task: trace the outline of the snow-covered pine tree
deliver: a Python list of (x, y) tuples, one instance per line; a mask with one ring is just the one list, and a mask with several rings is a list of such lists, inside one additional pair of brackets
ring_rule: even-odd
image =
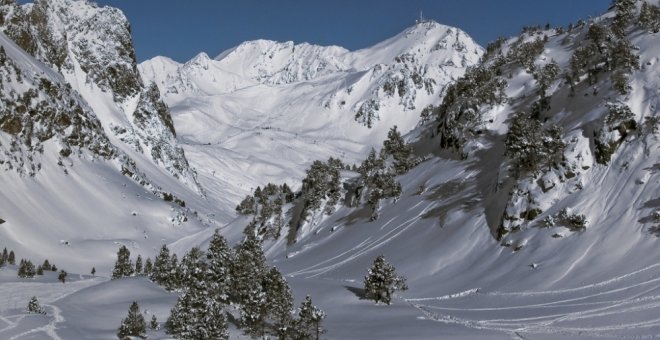
[(256, 213), (257, 209), (256, 202), (254, 197), (250, 195), (247, 195), (240, 203), (236, 208), (236, 212), (241, 215), (251, 215)]
[(158, 330), (159, 328), (159, 324), (157, 320), (157, 318), (155, 314), (153, 314), (150, 322), (150, 326), (151, 330)]
[(43, 270), (50, 271), (52, 270), (52, 266), (49, 261), (48, 259), (45, 259), (42, 265)]
[(400, 175), (406, 173), (418, 163), (417, 159), (414, 156), (412, 147), (406, 143), (395, 125), (390, 130), (388, 133), (388, 138), (383, 143), (383, 149), (385, 153), (391, 155), (395, 161), (392, 166), (396, 174)]
[(21, 259), (19, 266), (18, 272), (18, 276), (22, 278), (33, 278), (36, 274), (36, 270), (34, 264), (29, 260)]
[(138, 276), (143, 274), (143, 267), (142, 258), (140, 254), (138, 254), (135, 264), (135, 272), (134, 270), (135, 275), (139, 275)]
[(505, 139), (505, 153), (512, 161), (513, 167), (517, 176), (530, 172), (536, 173), (544, 166), (550, 167), (553, 163), (561, 160), (565, 146), (561, 137), (561, 130), (554, 125), (544, 130), (541, 122), (524, 113), (517, 113), (513, 118)]
[(255, 278), (257, 279), (245, 281), (240, 288), (242, 293), (240, 314), (241, 325), (248, 336), (257, 337), (265, 338), (266, 332), (266, 320), (269, 309), (267, 295), (262, 278)]
[(290, 203), (294, 201), (295, 196), (293, 192), (289, 186), (285, 183), (281, 185), (281, 191), (284, 197), (284, 202), (286, 203)]
[(11, 265), (15, 265), (15, 255), (13, 250), (11, 250), (7, 258), (7, 263)]
[(539, 114), (549, 108), (549, 101), (547, 97), (547, 91), (552, 83), (556, 80), (559, 75), (561, 70), (558, 64), (552, 59), (549, 63), (538, 69), (533, 73), (533, 78), (537, 81), (539, 88), (539, 97), (540, 95), (539, 103), (537, 106), (538, 114)]
[(268, 322), (271, 324), (274, 331), (281, 339), (287, 338), (291, 335), (293, 318), (292, 319), (293, 299), (292, 292), (288, 284), (282, 275), (276, 267), (272, 267), (265, 276), (263, 282), (263, 287), (266, 293), (266, 303), (268, 307)]
[(357, 171), (361, 176), (364, 181), (368, 181), (371, 176), (376, 172), (384, 168), (384, 162), (378, 155), (375, 149), (372, 148), (367, 158), (362, 162)]
[(253, 234), (249, 234), (243, 242), (239, 246), (236, 252), (236, 258), (230, 267), (230, 271), (232, 280), (231, 285), (231, 292), (230, 297), (234, 303), (242, 304), (244, 299), (248, 299), (252, 289), (250, 283), (255, 282), (260, 283), (266, 269), (266, 259), (262, 249), (260, 240)]
[(145, 261), (143, 275), (148, 276), (150, 276), (152, 272), (153, 268), (153, 265), (151, 259), (148, 257)]
[(167, 246), (163, 245), (160, 250), (159, 254), (155, 258), (150, 276), (151, 280), (160, 285), (165, 287), (169, 286), (168, 282), (170, 279), (170, 252)]
[(3, 250), (2, 254), (0, 256), (0, 266), (3, 266), (7, 264), (8, 256), (7, 248), (5, 247)]
[(43, 269), (41, 265), (38, 265), (36, 270), (36, 274), (41, 276), (42, 274), (43, 276)]
[(39, 303), (37, 297), (33, 296), (28, 303), (27, 309), (28, 313), (43, 314), (45, 314), (45, 312)]
[(374, 221), (378, 219), (379, 215), (380, 200), (382, 197), (382, 191), (380, 188), (376, 187), (372, 189), (372, 190), (369, 197), (368, 204), (371, 209), (370, 221)]
[(119, 249), (117, 255), (117, 260), (114, 267), (112, 274), (112, 279), (114, 279), (131, 276), (134, 272), (134, 268), (131, 260), (130, 259), (130, 252), (126, 246), (122, 245)]
[(170, 273), (169, 271), (167, 282), (166, 280), (165, 288), (169, 290), (173, 290), (181, 287), (182, 279), (182, 275), (181, 270), (178, 264), (178, 258), (176, 253), (173, 253), (170, 258), (169, 267)]
[(386, 262), (384, 256), (382, 254), (376, 258), (373, 265), (369, 270), (364, 280), (364, 287), (366, 297), (373, 300), (377, 303), (382, 302), (389, 304), (391, 303), (392, 294), (398, 290), (407, 290), (406, 279), (403, 277), (396, 274), (394, 266)]
[(58, 280), (64, 284), (68, 275), (69, 274), (65, 271), (63, 270), (62, 269), (58, 275)]
[(639, 22), (640, 26), (650, 32), (655, 33), (660, 32), (660, 7), (649, 3), (647, 1), (643, 1), (639, 17)]
[(231, 267), (231, 276), (232, 278), (230, 299), (241, 305), (241, 323), (246, 333), (252, 336), (261, 336), (265, 334), (266, 328), (265, 320), (267, 315), (268, 309), (266, 295), (263, 285), (264, 277), (266, 273), (266, 259), (262, 249), (260, 240), (253, 233), (246, 236), (246, 238), (239, 246), (236, 253), (236, 259)]
[(207, 253), (208, 267), (207, 280), (209, 284), (208, 288), (213, 299), (226, 304), (229, 300), (230, 290), (232, 285), (231, 280), (232, 278), (230, 274), (232, 263), (234, 263), (235, 255), (233, 251), (229, 246), (225, 238), (216, 229), (209, 244)]
[(203, 261), (204, 253), (197, 247), (193, 247), (182, 259), (180, 266), (181, 276), (181, 285), (184, 289), (193, 287), (196, 285), (202, 285), (206, 286), (206, 275), (208, 268), (207, 263)]
[(129, 339), (132, 337), (146, 338), (146, 323), (143, 316), (140, 311), (138, 303), (135, 300), (131, 305), (129, 309), (127, 317), (123, 319), (117, 333), (118, 338), (123, 340), (125, 339)]
[(25, 278), (25, 259), (21, 259), (19, 263), (18, 269), (17, 272), (18, 277)]
[(167, 333), (181, 339), (228, 339), (228, 324), (222, 304), (212, 299), (208, 298), (205, 291), (201, 291), (196, 289), (190, 289), (181, 294), (172, 310), (165, 324), (165, 328)]
[(626, 27), (631, 23), (634, 18), (636, 9), (636, 4), (637, 0), (613, 0), (613, 5), (616, 14), (613, 22), (612, 27), (613, 32), (620, 36), (624, 36)]
[(204, 253), (198, 248), (192, 248), (183, 258), (181, 262), (182, 281), (184, 284), (182, 288), (183, 292), (172, 309), (170, 315), (165, 324), (168, 333), (182, 339), (228, 339), (227, 323), (222, 303), (213, 299), (209, 290), (207, 276), (208, 266), (204, 259)]
[(324, 312), (313, 305), (311, 297), (308, 295), (301, 304), (297, 320), (295, 322), (295, 339), (302, 339), (309, 340), (314, 339), (319, 340), (321, 335), (326, 331), (322, 328), (321, 324), (326, 315)]

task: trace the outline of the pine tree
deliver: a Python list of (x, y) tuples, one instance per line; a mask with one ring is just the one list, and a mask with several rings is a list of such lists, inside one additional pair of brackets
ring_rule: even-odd
[(121, 339), (129, 339), (132, 337), (146, 338), (146, 323), (143, 316), (140, 312), (138, 303), (134, 301), (131, 305), (128, 313), (127, 317), (123, 319), (121, 325), (118, 330), (117, 336)]
[(43, 276), (43, 269), (41, 265), (37, 266), (36, 274), (41, 276), (42, 274)]
[(259, 336), (265, 334), (266, 326), (266, 318), (268, 310), (266, 295), (263, 285), (263, 281), (266, 270), (266, 259), (259, 240), (254, 234), (250, 234), (237, 249), (236, 260), (231, 266), (232, 288), (231, 297), (233, 301), (241, 305), (241, 323), (244, 328), (246, 333), (252, 336)]
[(180, 286), (186, 288), (190, 288), (203, 282), (205, 290), (206, 282), (207, 265), (203, 260), (204, 254), (198, 247), (193, 247), (182, 259), (180, 266), (181, 278)]
[(534, 78), (537, 82), (539, 86), (539, 93), (542, 98), (546, 98), (546, 94), (549, 87), (557, 78), (561, 70), (558, 64), (553, 60), (551, 61), (533, 74)]
[(241, 325), (244, 329), (245, 333), (253, 337), (260, 337), (264, 338), (266, 333), (266, 320), (269, 309), (267, 298), (267, 294), (263, 286), (263, 282), (258, 278), (243, 283), (241, 289), (243, 294), (241, 300), (241, 308), (240, 312), (241, 320)]
[(382, 302), (389, 304), (391, 303), (392, 294), (398, 290), (407, 290), (406, 280), (403, 277), (396, 275), (394, 266), (386, 262), (384, 256), (380, 255), (376, 259), (371, 269), (369, 269), (368, 273), (364, 280), (364, 286), (366, 297), (373, 300), (377, 303)]
[(153, 314), (150, 323), (150, 328), (153, 330), (157, 330), (159, 329), (159, 325), (155, 314)]
[(385, 153), (391, 155), (394, 159), (393, 167), (395, 172), (400, 175), (407, 172), (418, 163), (413, 156), (413, 150), (411, 146), (406, 143), (395, 125), (390, 130), (388, 133), (388, 139), (383, 142), (383, 149)]
[(294, 201), (295, 196), (293, 192), (289, 186), (285, 183), (282, 186), (281, 191), (283, 194), (285, 203), (290, 203)]
[(96, 274), (96, 270), (94, 266), (91, 271), (91, 275), (94, 276)]
[(257, 207), (256, 202), (254, 197), (250, 195), (247, 195), (244, 199), (236, 208), (236, 212), (241, 215), (251, 215), (256, 213), (257, 209)]
[(321, 322), (327, 316), (324, 312), (313, 305), (312, 301), (310, 296), (306, 296), (305, 300), (301, 304), (298, 319), (296, 320), (295, 335), (295, 339), (320, 339), (321, 334), (325, 333), (321, 326)]
[(230, 290), (232, 286), (230, 274), (232, 263), (234, 263), (235, 255), (233, 251), (229, 246), (225, 238), (221, 234), (216, 229), (209, 245), (207, 254), (208, 266), (208, 271), (207, 276), (209, 284), (209, 290), (213, 299), (226, 304), (229, 300)]
[(372, 148), (368, 156), (361, 164), (357, 171), (361, 176), (364, 181), (368, 181), (371, 176), (376, 172), (384, 167), (384, 161), (377, 155), (376, 150)]
[(228, 339), (228, 324), (222, 304), (208, 297), (205, 291), (193, 289), (185, 291), (178, 299), (176, 304), (172, 309), (165, 325), (167, 333), (181, 339)]
[(505, 139), (505, 154), (511, 158), (514, 168), (518, 175), (527, 171), (536, 172), (540, 170), (543, 165), (550, 166), (562, 158), (565, 145), (561, 137), (561, 129), (557, 126), (551, 126), (544, 130), (541, 122), (523, 113), (518, 113), (513, 118)]
[(248, 298), (250, 294), (250, 282), (260, 282), (266, 267), (266, 259), (261, 247), (261, 243), (255, 235), (251, 233), (239, 246), (236, 253), (236, 260), (231, 264), (230, 271), (232, 280), (231, 285), (231, 297), (234, 302), (242, 304), (244, 299)]
[(131, 276), (134, 271), (132, 262), (130, 259), (130, 252), (126, 246), (122, 245), (119, 249), (117, 255), (117, 260), (114, 267), (112, 275), (112, 279), (114, 279)]
[(281, 338), (285, 338), (292, 332), (292, 318), (291, 314), (293, 307), (293, 299), (292, 292), (288, 284), (282, 275), (276, 267), (272, 267), (266, 275), (264, 279), (263, 286), (266, 293), (266, 304), (268, 307), (268, 320), (271, 324), (276, 334)]
[(58, 276), (58, 280), (64, 284), (68, 275), (67, 271), (61, 270)]
[(138, 275), (142, 275), (143, 271), (143, 268), (142, 259), (141, 255), (138, 255), (136, 259), (135, 266), (135, 274)]
[(612, 30), (619, 36), (624, 36), (625, 32), (625, 28), (629, 25), (634, 17), (635, 13), (635, 4), (637, 0), (613, 0), (613, 6), (615, 10), (616, 15), (614, 20)]
[(23, 259), (21, 259), (18, 268), (17, 273), (18, 277), (24, 278), (25, 276), (25, 262), (27, 262)]
[(650, 32), (655, 33), (660, 32), (660, 7), (650, 4), (646, 1), (643, 1), (639, 17), (639, 22), (640, 26)]
[(42, 265), (43, 270), (50, 271), (52, 270), (52, 268), (51, 264), (50, 264), (48, 259), (45, 259)]
[(15, 265), (15, 255), (13, 250), (11, 250), (7, 258), (7, 263), (9, 263), (11, 265)]
[(27, 260), (21, 259), (19, 266), (18, 272), (18, 276), (22, 278), (33, 278), (36, 274), (36, 270), (34, 264), (29, 260)]
[(150, 258), (147, 258), (145, 262), (144, 270), (143, 274), (146, 276), (150, 276), (152, 272), (153, 268), (153, 266), (152, 262)]
[(28, 304), (27, 309), (28, 313), (43, 314), (45, 314), (45, 312), (39, 303), (37, 297), (33, 296), (30, 300)]
[(170, 259), (169, 267), (170, 271), (168, 277), (168, 279), (164, 287), (169, 290), (173, 290), (181, 287), (182, 283), (182, 274), (181, 269), (178, 264), (178, 258), (176, 253), (173, 253)]
[(150, 276), (151, 280), (158, 284), (162, 286), (169, 286), (170, 274), (170, 252), (167, 246), (163, 245), (159, 253), (156, 257), (154, 261), (153, 268)]
[(212, 298), (207, 279), (208, 266), (204, 259), (204, 253), (198, 248), (192, 248), (183, 258), (181, 262), (183, 284), (182, 289), (183, 293), (178, 300), (165, 324), (168, 333), (182, 339), (228, 339), (227, 323), (223, 308), (223, 304)]
[(8, 261), (8, 252), (6, 246), (3, 250), (2, 254), (0, 257), (0, 266), (6, 265)]

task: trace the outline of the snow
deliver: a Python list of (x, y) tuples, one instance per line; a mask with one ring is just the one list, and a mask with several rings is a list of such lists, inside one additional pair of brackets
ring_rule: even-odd
[[(143, 80), (157, 83), (172, 113), (179, 139), (192, 166), (198, 170), (199, 179), (214, 204), (230, 212), (241, 199), (255, 188), (266, 184), (286, 182), (296, 188), (307, 167), (313, 160), (337, 157), (350, 164), (360, 162), (372, 147), (379, 145), (393, 125), (397, 125), (400, 131), (411, 131), (418, 123), (421, 109), (432, 103), (437, 104), (444, 85), (463, 74), (465, 67), (476, 64), (483, 50), (463, 32), (454, 28), (431, 22), (413, 26), (396, 36), (372, 47), (352, 52), (336, 46), (320, 46), (263, 40), (246, 42), (211, 59), (203, 52), (184, 64), (178, 64), (164, 57), (157, 57), (139, 65)], [(401, 79), (401, 72), (409, 68), (420, 69), (436, 81), (432, 92), (406, 85), (410, 98), (386, 97), (381, 88), (387, 79)], [(371, 130), (355, 120), (356, 113), (362, 103), (371, 99), (380, 101), (379, 120)], [(400, 63), (394, 59), (408, 54), (415, 61)], [(405, 107), (414, 104), (415, 110)]]
[[(215, 227), (233, 244), (240, 241), (248, 217), (235, 217), (233, 210), (242, 197), (259, 185), (287, 182), (296, 190), (310, 161), (338, 156), (348, 164), (360, 161), (372, 146), (379, 146), (394, 123), (429, 156), (409, 173), (398, 178), (404, 189), (400, 199), (383, 203), (378, 221), (369, 222), (369, 209), (340, 207), (335, 213), (305, 225), (292, 246), (282, 240), (266, 243), (266, 255), (292, 286), (297, 305), (308, 293), (327, 316), (323, 338), (348, 339), (522, 338), (527, 339), (653, 337), (660, 333), (660, 272), (656, 218), (658, 208), (658, 135), (634, 134), (619, 147), (608, 166), (594, 163), (592, 135), (605, 113), (604, 102), (619, 98), (630, 106), (638, 123), (658, 115), (660, 75), (658, 34), (631, 33), (643, 69), (632, 74), (632, 94), (622, 98), (602, 87), (599, 95), (583, 96), (583, 87), (573, 99), (566, 96), (566, 88), (559, 80), (549, 91), (554, 94), (549, 120), (564, 127), (567, 159), (575, 165), (575, 178), (554, 171), (536, 179), (517, 182), (508, 176), (502, 142), (513, 112), (527, 105), (537, 87), (531, 75), (520, 69), (513, 70), (506, 92), (513, 100), (483, 113), (492, 121), (471, 158), (460, 160), (437, 150), (437, 141), (425, 138), (433, 125), (417, 127), (421, 108), (441, 101), (442, 88), (480, 58), (482, 51), (461, 30), (425, 21), (377, 45), (359, 51), (262, 40), (242, 44), (212, 59), (203, 53), (183, 65), (161, 56), (139, 65), (143, 79), (156, 82), (172, 110), (177, 136), (207, 195), (203, 197), (137, 151), (108, 134), (148, 177), (187, 201), (186, 210), (163, 200), (118, 171), (116, 162), (101, 160), (84, 153), (59, 168), (56, 146), (45, 142), (43, 169), (32, 179), (7, 171), (0, 178), (0, 216), (5, 222), (0, 229), (0, 244), (37, 263), (45, 257), (71, 273), (86, 273), (95, 265), (100, 277), (71, 274), (67, 284), (58, 283), (53, 273), (34, 279), (18, 279), (15, 266), (0, 268), (0, 338), (112, 338), (132, 301), (138, 301), (145, 315), (155, 314), (162, 324), (177, 297), (143, 278), (107, 279), (119, 245), (126, 245), (133, 255), (153, 256), (163, 242), (180, 255), (195, 245), (206, 247)], [(408, 281), (409, 290), (397, 293), (391, 306), (377, 305), (363, 298), (362, 281), (376, 256), (384, 255)], [(403, 77), (395, 59), (408, 53), (416, 60), (408, 65), (423, 68), (438, 82), (431, 94), (418, 90), (412, 110), (401, 96), (387, 97), (382, 91), (383, 81)], [(82, 94), (108, 131), (110, 124), (130, 124), (135, 98), (116, 104), (110, 95), (68, 73), (67, 80)], [(543, 213), (499, 241), (495, 237), (504, 209), (524, 209), (524, 200), (509, 204), (511, 190), (528, 190)], [(562, 43), (569, 33), (550, 37), (538, 65), (553, 59), (564, 69), (581, 34), (579, 29), (569, 44)], [(535, 224), (565, 208), (589, 219), (588, 229), (575, 233), (560, 225), (543, 229)], [(379, 121), (370, 129), (354, 121), (355, 111), (364, 100), (380, 100)], [(9, 56), (25, 67), (63, 80), (0, 36)], [(27, 315), (24, 307), (33, 294), (46, 307), (47, 315)], [(188, 213), (188, 223), (172, 223), (182, 211)], [(548, 192), (540, 191), (537, 180), (555, 185)], [(163, 331), (150, 332), (149, 338), (167, 338)], [(0, 131), (0, 144), (9, 144), (9, 136)], [(232, 325), (232, 339), (241, 335)]]

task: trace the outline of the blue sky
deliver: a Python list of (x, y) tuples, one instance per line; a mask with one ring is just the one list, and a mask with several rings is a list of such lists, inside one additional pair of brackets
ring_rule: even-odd
[(306, 42), (324, 45), (339, 45), (352, 50), (367, 47), (394, 35), (412, 25), (422, 9), (424, 16), (442, 23), (461, 28), (483, 45), (500, 36), (509, 36), (517, 34), (523, 26), (539, 24), (566, 25), (579, 19), (600, 14), (609, 6), (611, 0), (372, 0), (238, 0), (234, 1), (214, 0), (96, 0), (99, 5), (107, 4), (122, 9), (131, 22), (138, 59), (142, 61), (158, 55), (164, 55), (181, 62), (188, 60), (201, 51), (207, 52), (211, 57), (244, 41), (262, 38), (280, 41)]

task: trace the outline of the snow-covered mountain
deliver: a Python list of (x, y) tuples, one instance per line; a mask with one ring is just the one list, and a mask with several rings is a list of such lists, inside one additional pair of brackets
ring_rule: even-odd
[[(638, 2), (627, 22), (615, 10), (588, 21), (581, 21), (566, 28), (527, 27), (520, 36), (499, 40), (488, 46), (483, 62), (447, 87), (443, 101), (438, 101), (422, 123), (407, 136), (423, 162), (397, 179), (402, 187), (401, 195), (370, 204), (370, 184), (359, 184), (360, 172), (341, 170), (341, 200), (333, 200), (333, 189), (313, 183), (324, 177), (308, 177), (298, 198), (282, 207), (283, 214), (272, 213), (272, 205), (249, 204), (256, 209), (227, 227), (233, 230), (247, 225), (265, 238), (269, 257), (285, 274), (298, 294), (311, 293), (328, 313), (328, 337), (345, 339), (418, 337), (519, 338), (607, 338), (653, 336), (660, 328), (657, 299), (660, 276), (657, 247), (658, 237), (658, 114), (660, 11), (656, 9), (655, 21), (642, 19)], [(365, 271), (381, 253), (408, 279), (409, 290), (400, 294), (394, 305), (384, 309), (360, 299)], [(178, 250), (208, 243), (209, 233), (205, 231), (173, 244)], [(276, 239), (271, 232), (281, 215), (287, 223)], [(255, 201), (272, 202), (265, 189), (255, 194)], [(307, 205), (316, 207), (312, 212), (302, 213)]]
[[(609, 338), (652, 335), (658, 332), (658, 231), (658, 92), (660, 77), (658, 66), (660, 11), (656, 8), (655, 21), (640, 18), (640, 1), (628, 18), (614, 10), (600, 17), (563, 28), (527, 28), (520, 36), (494, 42), (488, 47), (484, 62), (449, 87), (442, 103), (433, 112), (429, 123), (414, 130), (409, 136), (419, 154), (435, 153), (400, 179), (403, 189), (399, 198), (381, 204), (377, 221), (370, 221), (371, 207), (367, 204), (340, 208), (330, 215), (317, 214), (298, 230), (296, 242), (285, 247), (286, 241), (270, 242), (271, 258), (299, 286), (324, 299), (320, 304), (328, 306), (337, 338), (397, 338), (412, 334), (417, 337), (558, 338)], [(365, 270), (382, 253), (407, 277), (410, 290), (400, 294), (400, 302), (388, 312), (358, 300)]]
[[(246, 42), (211, 59), (203, 53), (183, 65), (161, 56), (136, 66), (131, 50), (121, 53), (123, 43), (101, 45), (97, 29), (130, 43), (126, 20), (118, 11), (81, 2), (56, 0), (21, 6), (2, 1), (3, 29), (15, 43), (1, 35), (2, 110), (0, 114), (0, 161), (5, 170), (0, 178), (0, 239), (20, 256), (37, 260), (46, 257), (72, 272), (86, 273), (93, 266), (106, 276), (119, 244), (127, 245), (133, 253), (151, 257), (162, 242), (181, 255), (194, 246), (207, 247), (216, 226), (233, 244), (243, 238), (243, 232), (263, 238), (268, 260), (284, 274), (299, 302), (308, 293), (327, 314), (324, 337), (341, 339), (456, 338), (583, 338), (654, 337), (660, 330), (658, 243), (660, 216), (658, 198), (660, 51), (660, 2), (652, 0), (653, 11), (642, 13), (640, 1), (624, 12), (616, 7), (606, 14), (562, 28), (526, 27), (519, 36), (495, 41), (484, 50), (458, 29), (423, 21), (390, 39), (364, 50), (262, 41)], [(176, 297), (144, 278), (109, 280), (79, 275), (63, 286), (48, 274), (31, 282), (16, 278), (15, 267), (0, 268), (0, 294), (7, 303), (0, 307), (0, 337), (113, 338), (129, 303), (135, 300), (163, 322)], [(362, 284), (367, 269), (381, 253), (408, 279), (409, 291), (396, 293), (390, 307), (365, 300)], [(21, 305), (37, 294), (47, 308), (47, 316), (25, 316)], [(23, 19), (39, 17), (38, 6), (63, 6), (56, 12), (45, 10), (47, 20)], [(82, 25), (100, 11), (102, 25)], [(394, 124), (405, 134), (408, 147), (398, 140)], [(241, 337), (241, 331), (232, 326), (231, 337)], [(128, 79), (125, 86), (118, 86), (114, 79)], [(149, 336), (166, 337), (161, 330)], [(233, 210), (240, 201), (239, 217)]]
[(418, 124), (421, 111), (429, 105), (438, 103), (447, 84), (463, 75), (467, 67), (477, 64), (484, 50), (461, 30), (426, 20), (406, 29), (398, 35), (369, 48), (353, 51), (334, 46), (328, 47), (261, 40), (246, 42), (211, 59), (204, 53), (181, 65), (163, 56), (139, 64), (144, 81), (157, 84), (171, 110), (179, 137), (193, 166), (199, 170), (200, 180), (211, 196), (220, 199), (218, 205), (230, 209), (256, 186), (271, 182), (297, 183), (304, 175), (304, 170), (313, 160), (340, 157), (349, 164), (360, 161), (372, 146), (379, 145), (394, 124), (402, 131), (408, 131)]

